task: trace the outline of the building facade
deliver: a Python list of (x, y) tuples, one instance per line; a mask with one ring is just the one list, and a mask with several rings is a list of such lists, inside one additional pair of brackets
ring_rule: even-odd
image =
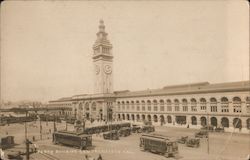
[(229, 83), (211, 84), (205, 82), (172, 86), (168, 86), (158, 89), (139, 91), (113, 91), (113, 62), (112, 45), (107, 38), (107, 34), (105, 31), (104, 21), (100, 20), (99, 31), (97, 34), (97, 39), (93, 46), (93, 50), (94, 82), (95, 94), (91, 94), (77, 95), (56, 100), (50, 101), (48, 106), (58, 107), (62, 107), (62, 106), (71, 108), (71, 112), (66, 113), (79, 119), (89, 119), (109, 121), (113, 120), (118, 121), (129, 121), (134, 122), (151, 121), (156, 125), (161, 125), (183, 127), (198, 128), (205, 125), (211, 125), (215, 127), (224, 127), (226, 131), (234, 131), (248, 133), (250, 132), (250, 81), (233, 82)]

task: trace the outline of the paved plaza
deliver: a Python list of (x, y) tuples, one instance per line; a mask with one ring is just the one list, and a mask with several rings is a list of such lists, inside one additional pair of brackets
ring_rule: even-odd
[[(93, 147), (89, 150), (78, 150), (80, 149), (59, 145), (54, 145), (52, 142), (51, 135), (49, 131), (53, 132), (53, 122), (49, 122), (46, 126), (46, 122), (42, 122), (42, 140), (40, 140), (39, 126), (39, 122), (27, 123), (28, 129), (28, 136), (31, 141), (34, 135), (35, 137), (35, 143), (38, 147), (38, 153), (32, 154), (31, 159), (39, 160), (54, 159), (66, 160), (71, 159), (80, 160), (84, 160), (85, 154), (96, 158), (100, 153), (104, 160), (114, 159), (121, 160), (129, 160), (127, 159), (135, 160), (139, 159), (148, 160), (178, 159), (187, 160), (198, 160), (202, 159), (213, 160), (246, 160), (247, 156), (250, 152), (250, 138), (249, 134), (223, 133), (210, 133), (209, 144), (209, 155), (208, 150), (207, 139), (201, 139), (201, 144), (199, 148), (193, 148), (187, 147), (183, 144), (179, 144), (179, 156), (175, 158), (168, 158), (152, 153), (140, 151), (139, 144), (139, 138), (141, 134), (133, 134), (128, 137), (121, 137), (120, 140), (113, 141), (109, 140), (104, 140), (101, 135), (93, 135)], [(156, 133), (166, 135), (177, 139), (182, 136), (193, 136), (197, 129), (156, 126)], [(24, 139), (24, 124), (12, 124), (9, 126), (1, 126), (0, 135), (4, 134), (13, 135), (15, 136), (15, 142), (19, 144), (23, 143)], [(65, 129), (66, 125), (62, 122), (56, 124), (57, 129), (60, 130)], [(68, 130), (72, 130), (74, 126), (68, 125)], [(90, 127), (90, 124), (86, 125)]]

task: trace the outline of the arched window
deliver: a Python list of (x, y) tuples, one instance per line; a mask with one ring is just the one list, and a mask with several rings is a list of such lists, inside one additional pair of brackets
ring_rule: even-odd
[(92, 110), (91, 111), (95, 112), (96, 110), (96, 103), (92, 103)]
[(125, 111), (125, 103), (126, 102), (122, 101), (122, 110)]
[(160, 111), (164, 111), (164, 100), (161, 99), (160, 102)]
[(135, 109), (134, 102), (135, 101), (131, 101), (131, 110), (134, 110)]
[(214, 98), (210, 98), (210, 106), (211, 110), (209, 111), (213, 112), (217, 112), (217, 100)]
[(129, 101), (126, 101), (126, 107), (127, 111), (130, 110), (130, 106)]
[(188, 111), (188, 103), (187, 99), (183, 99), (182, 102), (183, 111), (186, 112)]
[(85, 107), (86, 111), (89, 111), (90, 110), (88, 101), (86, 104), (85, 102)]
[(117, 108), (119, 112), (121, 108), (119, 107), (121, 107), (120, 102), (117, 102)]
[(229, 126), (229, 119), (227, 117), (223, 117), (221, 120), (221, 125), (224, 127), (228, 128)]
[(205, 109), (206, 111), (206, 99), (205, 98), (201, 98), (200, 101), (200, 109), (204, 111)]
[(172, 119), (171, 116), (167, 116), (167, 121), (168, 123), (172, 123)]
[(157, 100), (153, 100), (153, 105), (154, 111), (158, 111)]
[(140, 119), (140, 115), (138, 113), (136, 116), (136, 121), (139, 121)]
[(143, 100), (141, 101), (142, 107), (142, 111), (145, 111), (145, 101)]
[(246, 121), (247, 130), (248, 129), (250, 129), (250, 119), (249, 117)]
[(202, 126), (206, 126), (207, 125), (207, 121), (206, 117), (202, 117), (200, 118), (201, 124)]
[(147, 104), (148, 111), (151, 111), (151, 101), (149, 100), (148, 99)]
[(246, 107), (247, 113), (250, 113), (250, 97), (247, 97), (246, 100)]
[(167, 103), (167, 111), (172, 111), (171, 99), (170, 101), (168, 98)]
[(192, 125), (197, 125), (197, 119), (194, 115), (193, 117), (192, 115), (191, 120)]
[(227, 98), (226, 97), (222, 97), (221, 100), (221, 112), (229, 112), (229, 102)]
[(179, 111), (179, 101), (180, 100), (176, 99), (174, 100), (175, 110), (175, 111)]
[(196, 112), (197, 110), (197, 103), (196, 99), (192, 98), (191, 101), (191, 111)]
[(233, 100), (233, 111), (237, 113), (241, 113), (242, 112), (241, 107), (241, 99), (238, 97), (234, 97)]
[(79, 110), (83, 110), (83, 107), (81, 102), (79, 105)]
[(233, 124), (234, 128), (242, 128), (242, 124), (241, 119), (237, 118), (234, 118), (233, 120)]
[(138, 100), (137, 99), (136, 104), (137, 111), (140, 111), (140, 104)]
[(157, 115), (155, 115), (153, 116), (154, 122), (158, 122), (158, 118)]
[(211, 117), (210, 121), (211, 119), (211, 125), (217, 127), (217, 118), (215, 117)]

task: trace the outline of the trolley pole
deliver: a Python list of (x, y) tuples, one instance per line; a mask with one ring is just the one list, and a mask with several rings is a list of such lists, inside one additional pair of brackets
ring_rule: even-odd
[(25, 143), (26, 141), (26, 160), (29, 160), (29, 145), (30, 143), (28, 139), (26, 139)]
[(55, 117), (55, 113), (54, 115), (54, 132), (57, 131), (56, 126)]
[(67, 130), (67, 114), (65, 118), (66, 126), (66, 132)]
[(25, 110), (26, 114), (25, 121), (25, 141), (27, 138), (27, 112), (28, 112), (26, 108)]
[(209, 155), (210, 150), (209, 152), (209, 114), (207, 112), (207, 152)]
[(40, 140), (42, 140), (42, 129), (41, 118), (39, 117), (40, 130)]

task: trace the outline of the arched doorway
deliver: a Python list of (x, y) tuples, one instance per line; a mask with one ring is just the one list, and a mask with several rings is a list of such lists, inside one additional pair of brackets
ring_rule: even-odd
[(140, 119), (140, 115), (138, 113), (136, 116), (136, 120), (139, 121)]
[(122, 119), (121, 118), (120, 114), (118, 114), (118, 120)]
[(145, 119), (145, 115), (143, 113), (142, 118), (143, 122)]
[(249, 117), (246, 121), (247, 129), (250, 129), (250, 119)]
[(90, 118), (90, 107), (88, 101), (86, 104), (85, 102), (85, 106), (86, 114), (85, 115), (87, 120), (91, 119)]
[(125, 116), (126, 115), (122, 114), (122, 119), (125, 120)]
[[(103, 120), (103, 110), (101, 109), (99, 110), (100, 120)], [(119, 113), (119, 120), (121, 118)]]
[(194, 115), (193, 117), (192, 115), (191, 120), (192, 125), (197, 125), (197, 119)]
[(233, 123), (234, 128), (240, 128), (241, 129), (242, 128), (242, 124), (241, 119), (237, 118), (234, 118)]
[(167, 116), (167, 121), (168, 123), (172, 123), (172, 117), (171, 116)]
[(132, 121), (136, 120), (135, 119), (135, 118), (134, 114), (131, 115)]
[(224, 127), (228, 128), (229, 126), (229, 119), (225, 117), (224, 116), (221, 120), (221, 124), (223, 128)]
[(130, 120), (130, 116), (131, 115), (127, 114), (127, 120)]
[(154, 122), (158, 122), (158, 119), (157, 115), (154, 115), (153, 118), (154, 118)]
[(217, 118), (215, 117), (211, 117), (211, 125), (217, 127)]
[(151, 115), (148, 115), (147, 117), (148, 121), (151, 121)]
[(108, 121), (112, 121), (113, 119), (113, 111), (110, 107), (108, 110)]
[(165, 120), (163, 115), (160, 115), (160, 119), (161, 125), (165, 124)]
[(202, 126), (206, 126), (207, 125), (207, 121), (206, 117), (202, 117), (200, 118), (201, 124)]

